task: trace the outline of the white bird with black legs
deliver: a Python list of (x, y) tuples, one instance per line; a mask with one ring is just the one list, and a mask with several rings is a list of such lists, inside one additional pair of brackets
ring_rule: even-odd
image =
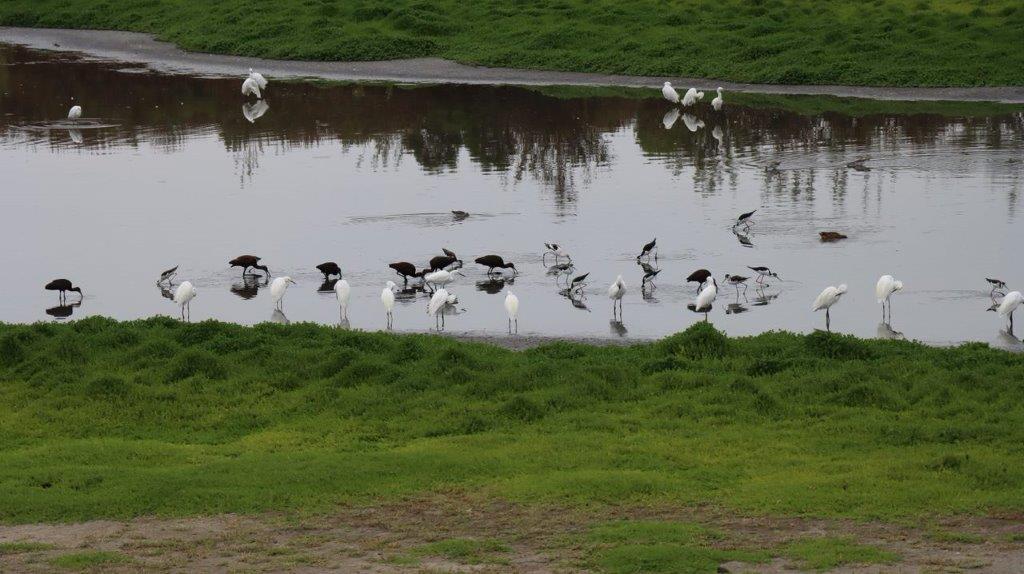
[(253, 95), (258, 99), (262, 99), (260, 88), (256, 80), (248, 76), (243, 82), (241, 90), (242, 95), (246, 96)]
[(681, 102), (682, 106), (687, 107), (691, 106), (695, 104), (703, 98), (703, 92), (699, 92), (696, 88), (691, 88), (687, 90)]
[(891, 318), (891, 296), (895, 293), (903, 289), (903, 285), (902, 281), (897, 280), (891, 275), (882, 275), (876, 284), (876, 296), (878, 303), (882, 305), (883, 322), (885, 320), (887, 308), (889, 317)]
[(678, 93), (672, 86), (670, 82), (666, 81), (663, 85), (662, 90), (663, 97), (667, 100), (673, 103), (678, 104), (680, 101), (680, 97)]
[(819, 295), (812, 306), (812, 311), (816, 312), (823, 309), (826, 311), (826, 328), (830, 331), (830, 308), (840, 301), (841, 297), (847, 292), (847, 284), (841, 284), (837, 287), (833, 286), (826, 287)]
[(462, 274), (457, 271), (452, 272), (444, 269), (442, 269), (428, 273), (423, 276), (424, 283), (434, 289), (438, 288), (442, 288), (451, 283), (455, 280), (455, 274)]
[(253, 79), (257, 85), (261, 90), (265, 89), (268, 84), (268, 82), (264, 76), (260, 73), (255, 71), (251, 68), (249, 68), (249, 73), (248, 78)]
[(608, 290), (608, 296), (613, 302), (613, 318), (618, 318), (621, 322), (622, 314), (622, 300), (626, 292), (626, 285), (623, 279), (622, 275), (618, 275), (617, 279), (611, 284)]
[(381, 293), (380, 299), (386, 311), (386, 324), (389, 329), (393, 326), (393, 311), (396, 300), (394, 290), (397, 286), (394, 282), (389, 280), (387, 281), (385, 286)]
[(707, 315), (711, 308), (713, 303), (717, 297), (718, 291), (717, 281), (712, 276), (709, 282), (699, 293), (694, 302), (694, 312), (703, 312), (705, 315), (705, 320), (707, 320)]
[(190, 281), (184, 281), (179, 285), (175, 291), (173, 298), (174, 303), (181, 307), (182, 320), (190, 319), (190, 301), (196, 297), (197, 292), (193, 285)]
[(283, 298), (287, 290), (289, 285), (297, 283), (288, 276), (282, 276), (274, 279), (271, 283), (270, 288), (272, 299), (277, 309), (283, 309)]
[[(444, 329), (444, 308), (447, 304), (449, 293), (443, 288), (439, 288), (433, 295), (428, 303), (427, 314), (435, 318), (435, 328), (439, 330)], [(438, 328), (438, 320), (440, 325)]]
[(1013, 312), (1024, 303), (1024, 295), (1019, 291), (1013, 291), (1006, 294), (997, 308), (997, 312), (1000, 317), (1009, 318), (1009, 331), (1012, 335), (1013, 329)]
[(68, 113), (67, 118), (73, 122), (74, 122), (81, 118), (82, 114), (82, 107), (79, 105), (75, 105), (70, 108)]
[(335, 283), (334, 288), (340, 308), (340, 316), (342, 320), (347, 319), (347, 311), (351, 294), (351, 289), (350, 285), (346, 280), (342, 278)]
[(718, 87), (716, 91), (718, 96), (712, 100), (711, 105), (715, 111), (721, 111), (723, 106), (724, 102), (722, 95), (723, 87)]
[(515, 333), (518, 333), (518, 322), (519, 300), (517, 296), (509, 290), (504, 301), (504, 305), (508, 319), (509, 334), (513, 332), (513, 323), (515, 328)]

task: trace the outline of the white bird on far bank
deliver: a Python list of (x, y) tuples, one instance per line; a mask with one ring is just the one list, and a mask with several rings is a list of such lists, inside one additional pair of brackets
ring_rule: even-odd
[(74, 121), (78, 120), (82, 115), (82, 106), (76, 105), (71, 107), (69, 111), (67, 116), (69, 120)]
[(260, 73), (255, 71), (251, 68), (249, 68), (249, 74), (248, 78), (253, 79), (261, 90), (266, 88), (268, 82), (264, 76)]
[(347, 319), (347, 310), (351, 293), (351, 288), (349, 283), (344, 279), (340, 279), (335, 284), (334, 289), (339, 303), (341, 319), (343, 320)]
[(250, 77), (244, 80), (242, 85), (241, 92), (244, 96), (253, 95), (258, 99), (262, 99), (260, 88), (256, 80)]
[(288, 276), (275, 278), (271, 283), (270, 288), (272, 299), (277, 309), (282, 309), (283, 305), (283, 298), (287, 289), (290, 284), (295, 284), (297, 283)]
[(197, 296), (197, 292), (193, 285), (190, 281), (183, 281), (177, 288), (174, 294), (173, 299), (174, 303), (181, 307), (182, 319), (186, 321), (186, 309), (188, 319), (190, 319), (190, 301)]
[(681, 103), (684, 107), (688, 107), (693, 105), (703, 98), (704, 95), (703, 92), (699, 92), (696, 88), (689, 88), (682, 99)]
[(678, 93), (672, 86), (670, 82), (666, 81), (663, 85), (662, 90), (663, 97), (670, 102), (678, 104), (680, 100), (680, 97)]
[(508, 317), (509, 333), (513, 333), (513, 322), (515, 325), (515, 332), (518, 333), (518, 321), (519, 299), (515, 294), (509, 291), (504, 301), (504, 306)]
[(816, 299), (812, 307), (812, 311), (818, 311), (822, 309), (826, 310), (826, 328), (830, 331), (830, 308), (838, 302), (843, 294), (847, 291), (847, 284), (841, 284), (837, 287), (831, 286), (825, 288)]
[(723, 88), (718, 86), (717, 90), (717, 97), (712, 100), (711, 105), (715, 111), (719, 111), (722, 109), (724, 102), (722, 95)]
[(396, 300), (394, 290), (396, 286), (395, 282), (388, 280), (385, 286), (381, 293), (380, 299), (386, 311), (386, 320), (387, 328), (390, 329), (393, 325), (393, 311)]

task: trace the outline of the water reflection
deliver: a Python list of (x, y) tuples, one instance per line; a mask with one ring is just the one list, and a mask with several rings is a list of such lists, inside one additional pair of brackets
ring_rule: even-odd
[(257, 296), (260, 289), (267, 286), (269, 282), (268, 277), (259, 275), (244, 275), (239, 282), (233, 283), (230, 288), (230, 292), (243, 299), (248, 300), (255, 298)]
[(335, 285), (341, 278), (336, 278), (334, 279), (325, 279), (317, 288), (317, 292), (322, 293), (334, 293)]
[(275, 308), (272, 313), (270, 320), (271, 322), (286, 325), (291, 323), (285, 314), (282, 309)]
[(905, 339), (903, 333), (893, 329), (890, 323), (886, 322), (880, 322), (877, 327), (877, 338), (895, 340), (901, 340)]
[(72, 316), (74, 309), (80, 307), (82, 303), (81, 301), (63, 304), (45, 309), (46, 314), (55, 318), (55, 320), (61, 320), (66, 319)]
[(514, 277), (505, 277), (496, 275), (492, 275), (487, 279), (478, 281), (475, 283), (477, 290), (492, 295), (500, 293), (506, 285), (512, 285), (514, 282)]
[(253, 124), (269, 110), (269, 106), (265, 100), (258, 100), (253, 103), (246, 103), (242, 105), (242, 109), (243, 117), (252, 124)]
[(610, 329), (611, 334), (618, 337), (623, 337), (627, 336), (628, 332), (626, 327), (622, 321), (611, 320), (609, 323)]

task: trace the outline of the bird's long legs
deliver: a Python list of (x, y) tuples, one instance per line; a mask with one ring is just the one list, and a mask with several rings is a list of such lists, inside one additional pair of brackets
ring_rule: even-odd
[(830, 331), (830, 310), (826, 308), (826, 327), (827, 331)]

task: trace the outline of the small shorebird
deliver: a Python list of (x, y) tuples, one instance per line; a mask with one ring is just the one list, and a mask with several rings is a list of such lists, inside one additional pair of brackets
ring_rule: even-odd
[(761, 284), (766, 277), (770, 277), (779, 278), (778, 274), (771, 271), (771, 269), (767, 267), (761, 266), (753, 267), (755, 266), (748, 266), (748, 268), (757, 273), (758, 277), (756, 281), (757, 283)]
[(652, 253), (654, 253), (656, 259), (657, 258), (656, 249), (657, 249), (656, 242), (656, 238), (643, 246), (640, 254), (635, 258), (638, 260), (645, 257), (649, 258)]
[(989, 294), (994, 294), (998, 292), (1002, 293), (1002, 290), (1006, 289), (1007, 287), (1006, 283), (999, 279), (989, 278), (984, 279), (991, 284), (992, 290)]
[(752, 216), (757, 210), (755, 210), (748, 212), (740, 214), (737, 218), (734, 224), (734, 228), (738, 226), (742, 225), (746, 228), (748, 228), (752, 225), (753, 221), (751, 218)]
[(161, 273), (159, 278), (157, 282), (158, 285), (163, 283), (168, 282), (175, 276), (178, 269), (178, 265), (174, 267), (166, 270)]
[(735, 287), (739, 292), (739, 286), (744, 286), (744, 292), (747, 288), (746, 281), (750, 278), (748, 277), (739, 276), (727, 274), (724, 276), (724, 280), (729, 284)]

